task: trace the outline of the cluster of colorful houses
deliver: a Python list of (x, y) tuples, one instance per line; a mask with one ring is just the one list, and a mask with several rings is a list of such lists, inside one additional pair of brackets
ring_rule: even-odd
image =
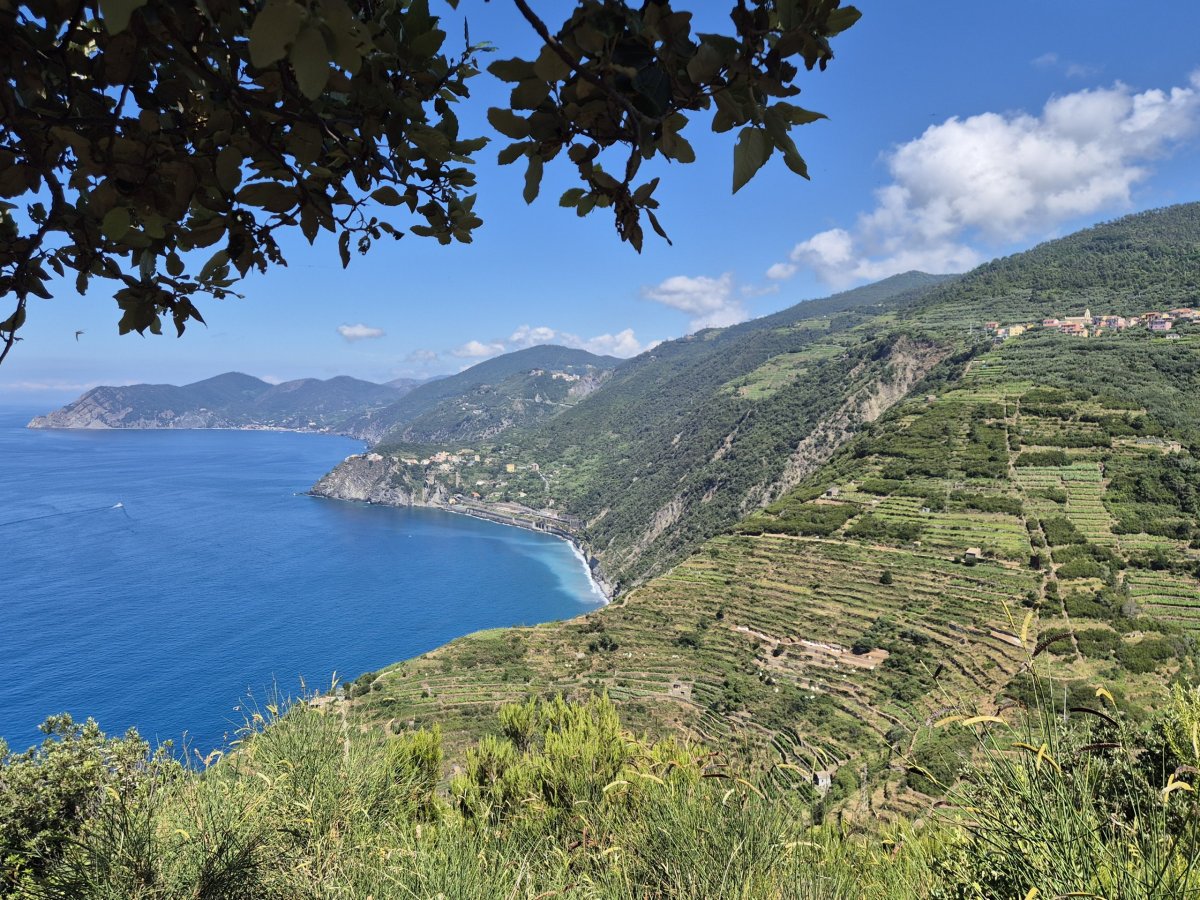
[[(1153, 332), (1162, 333), (1170, 332), (1178, 322), (1200, 322), (1200, 311), (1187, 307), (1182, 307), (1165, 311), (1152, 311), (1133, 316), (1106, 315), (1094, 316), (1089, 308), (1080, 317), (1046, 318), (1041, 321), (1040, 327), (1057, 330), (1065, 334), (1083, 337), (1098, 335), (1108, 331), (1120, 331), (1131, 328), (1143, 327)], [(1034, 327), (1039, 327), (1038, 323), (1003, 325), (998, 322), (987, 322), (985, 328), (998, 341), (1017, 336)]]

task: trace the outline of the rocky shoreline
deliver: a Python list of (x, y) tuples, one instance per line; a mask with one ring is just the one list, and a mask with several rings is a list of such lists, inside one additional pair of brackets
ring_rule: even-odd
[(564, 523), (544, 512), (508, 503), (504, 509), (497, 509), (477, 500), (466, 500), (452, 496), (445, 486), (435, 481), (413, 483), (402, 465), (394, 458), (370, 452), (348, 457), (323, 477), (306, 494), (326, 499), (401, 507), (417, 507), (435, 509), (555, 536), (569, 544), (585, 568), (595, 591), (610, 603), (620, 589), (605, 577), (600, 563), (579, 536), (571, 531)]

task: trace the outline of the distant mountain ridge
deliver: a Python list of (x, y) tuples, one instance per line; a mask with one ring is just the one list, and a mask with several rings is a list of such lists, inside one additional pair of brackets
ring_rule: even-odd
[(425, 380), (400, 378), (381, 385), (343, 375), (326, 380), (301, 379), (274, 385), (249, 375), (232, 372), (186, 385), (148, 384), (96, 387), (61, 409), (30, 421), (31, 428), (266, 428), (331, 431), (374, 442), (386, 437), (393, 443), (437, 444), (487, 439), (516, 426), (532, 426), (569, 408), (601, 386), (623, 360), (566, 347), (541, 345), (498, 356), (451, 376)]
[(342, 375), (325, 380), (309, 378), (273, 384), (242, 373), (230, 372), (187, 385), (149, 384), (95, 387), (63, 408), (31, 420), (30, 428), (273, 428), (295, 430), (344, 431), (343, 423), (352, 416), (390, 404), (405, 392), (406, 388), (386, 386)]
[(349, 429), (369, 440), (400, 444), (438, 444), (486, 439), (516, 426), (532, 426), (553, 416), (578, 402), (601, 386), (623, 361), (614, 357), (596, 355), (583, 350), (553, 345), (538, 345), (489, 359), (454, 375), (421, 384), (385, 408), (366, 412), (347, 423)]

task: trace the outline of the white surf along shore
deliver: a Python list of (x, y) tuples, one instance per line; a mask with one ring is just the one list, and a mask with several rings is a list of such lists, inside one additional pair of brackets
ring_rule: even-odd
[(470, 517), (507, 527), (511, 527), (530, 532), (554, 537), (568, 544), (584, 573), (591, 591), (603, 606), (612, 601), (611, 591), (595, 574), (587, 554), (577, 539), (562, 532), (545, 530), (529, 526), (506, 517), (493, 517), (481, 514), (476, 510), (456, 505), (442, 504), (411, 504), (415, 506), (423, 506)]

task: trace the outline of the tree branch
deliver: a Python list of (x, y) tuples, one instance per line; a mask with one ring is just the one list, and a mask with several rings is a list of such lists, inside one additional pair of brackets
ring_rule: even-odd
[(554, 36), (550, 34), (548, 27), (537, 15), (525, 0), (512, 0), (522, 15), (543, 41), (566, 65), (580, 77), (596, 86), (608, 96), (622, 105), (634, 120), (645, 124), (652, 121), (642, 113), (625, 97), (617, 92), (601, 77), (581, 66)]

